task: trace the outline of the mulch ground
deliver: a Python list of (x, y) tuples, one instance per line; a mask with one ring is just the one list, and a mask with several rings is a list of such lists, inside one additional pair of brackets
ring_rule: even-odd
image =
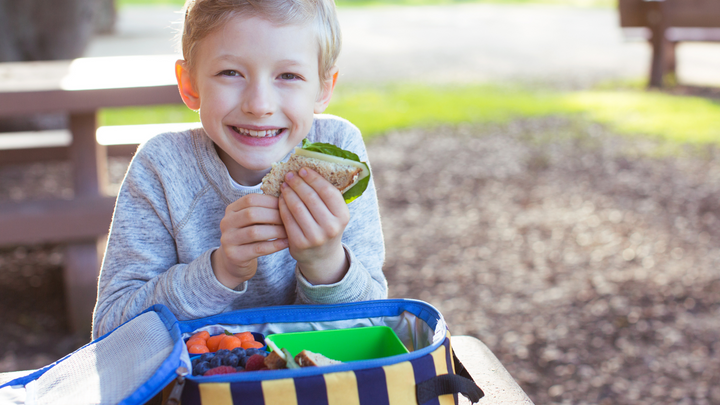
[[(453, 335), (475, 335), (491, 349), (535, 403), (602, 404), (720, 404), (720, 149), (707, 146), (671, 149), (661, 142), (617, 136), (600, 126), (555, 118), (543, 118), (502, 125), (447, 127), (396, 132), (372, 141), (368, 147), (380, 199), (387, 254), (385, 269), (392, 297), (410, 297), (430, 302), (444, 314)], [(5, 247), (0, 253), (0, 371), (39, 367), (59, 358), (87, 340), (67, 333), (61, 280), (62, 246)], [(68, 167), (63, 163), (0, 169), (0, 200), (44, 197), (69, 193)], [(127, 161), (113, 161), (115, 181), (119, 181)]]

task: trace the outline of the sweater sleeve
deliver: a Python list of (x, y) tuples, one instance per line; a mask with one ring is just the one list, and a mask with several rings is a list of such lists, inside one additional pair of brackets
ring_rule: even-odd
[[(351, 218), (341, 239), (351, 266), (343, 279), (337, 283), (328, 285), (314, 285), (307, 281), (298, 269), (295, 270), (298, 283), (298, 299), (299, 303), (323, 304), (383, 299), (387, 298), (388, 294), (387, 282), (382, 270), (385, 253), (377, 195), (372, 175), (368, 187), (362, 195), (348, 205)], [(332, 132), (332, 136), (325, 133), (324, 137), (344, 149), (355, 152), (362, 161), (368, 162), (368, 157), (359, 129), (345, 120), (335, 119), (317, 123), (319, 135), (322, 139), (323, 133)]]
[(222, 312), (237, 296), (242, 294), (245, 283), (234, 291), (222, 285), (213, 274), (210, 258), (213, 249), (209, 249), (189, 263), (179, 263), (173, 226), (165, 194), (172, 185), (163, 183), (157, 165), (157, 153), (139, 153), (131, 164), (118, 196), (98, 285), (98, 297), (93, 318), (93, 339), (103, 335), (154, 304), (164, 304), (179, 319), (198, 318)]

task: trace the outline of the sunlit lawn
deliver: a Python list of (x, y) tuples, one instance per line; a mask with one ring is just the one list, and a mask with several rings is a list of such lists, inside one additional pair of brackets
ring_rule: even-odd
[[(360, 88), (345, 87), (338, 88), (327, 112), (346, 118), (359, 127), (367, 139), (394, 129), (443, 124), (476, 123), (505, 123), (514, 119), (554, 115), (579, 118), (603, 124), (620, 134), (654, 137), (678, 143), (720, 143), (720, 102), (697, 97), (681, 96), (638, 89), (608, 89), (567, 92), (481, 85), (457, 87), (434, 87), (408, 84), (388, 87)], [(100, 125), (119, 125), (172, 122), (192, 122), (198, 120), (198, 114), (181, 105), (173, 106), (109, 109), (100, 112)]]
[(604, 124), (621, 134), (631, 134), (658, 137), (675, 142), (720, 142), (720, 102), (696, 97), (678, 96), (642, 90), (592, 90), (573, 92), (541, 91), (487, 86), (466, 86), (455, 88), (438, 88), (409, 85), (391, 88), (340, 91), (327, 111), (342, 116), (355, 123), (369, 136), (385, 132), (390, 129), (432, 124), (469, 122), (482, 123), (504, 123), (516, 118), (556, 115), (580, 117), (590, 121)]

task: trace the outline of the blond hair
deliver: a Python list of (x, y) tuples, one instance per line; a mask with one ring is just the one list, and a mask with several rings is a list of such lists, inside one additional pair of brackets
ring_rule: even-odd
[(334, 0), (187, 0), (184, 9), (185, 17), (182, 31), (181, 42), (183, 57), (191, 71), (194, 64), (197, 44), (210, 33), (224, 24), (231, 18), (237, 16), (248, 17), (261, 17), (277, 25), (300, 25), (310, 23), (314, 24), (319, 47), (319, 75), (321, 80), (328, 80), (330, 70), (336, 63), (341, 48), (341, 35), (335, 8)]

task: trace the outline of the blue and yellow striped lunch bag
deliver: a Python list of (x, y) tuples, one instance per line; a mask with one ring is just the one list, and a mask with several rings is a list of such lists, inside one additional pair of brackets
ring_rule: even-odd
[(341, 329), (383, 325), (391, 327), (407, 349), (407, 353), (377, 359), (354, 361), (330, 366), (251, 372), (210, 376), (189, 376), (185, 379), (181, 401), (182, 405), (283, 404), (401, 405), (457, 404), (459, 392), (476, 402), (483, 395), (454, 355), (451, 346), (451, 339), (442, 315), (432, 306), (422, 301), (402, 299), (385, 300), (329, 305), (297, 305), (240, 310), (197, 320), (179, 322), (180, 329), (185, 340), (198, 331), (249, 330), (266, 334)]
[[(164, 305), (154, 305), (117, 328), (56, 362), (0, 386), (0, 402), (16, 404), (34, 403), (71, 404), (176, 404), (189, 405), (272, 404), (357, 404), (361, 405), (402, 404), (456, 404), (460, 392), (475, 402), (484, 395), (454, 356), (448, 330), (441, 314), (429, 304), (413, 300), (393, 299), (332, 305), (302, 305), (259, 308), (235, 311), (197, 320), (178, 321)], [(370, 326), (390, 327), (399, 340), (402, 351), (398, 354), (319, 367), (248, 372), (209, 376), (192, 376), (192, 361), (184, 341), (198, 331), (235, 333), (241, 331), (261, 333), (272, 340), (272, 334), (314, 331), (343, 331)], [(342, 349), (347, 342), (339, 338), (337, 344)]]

